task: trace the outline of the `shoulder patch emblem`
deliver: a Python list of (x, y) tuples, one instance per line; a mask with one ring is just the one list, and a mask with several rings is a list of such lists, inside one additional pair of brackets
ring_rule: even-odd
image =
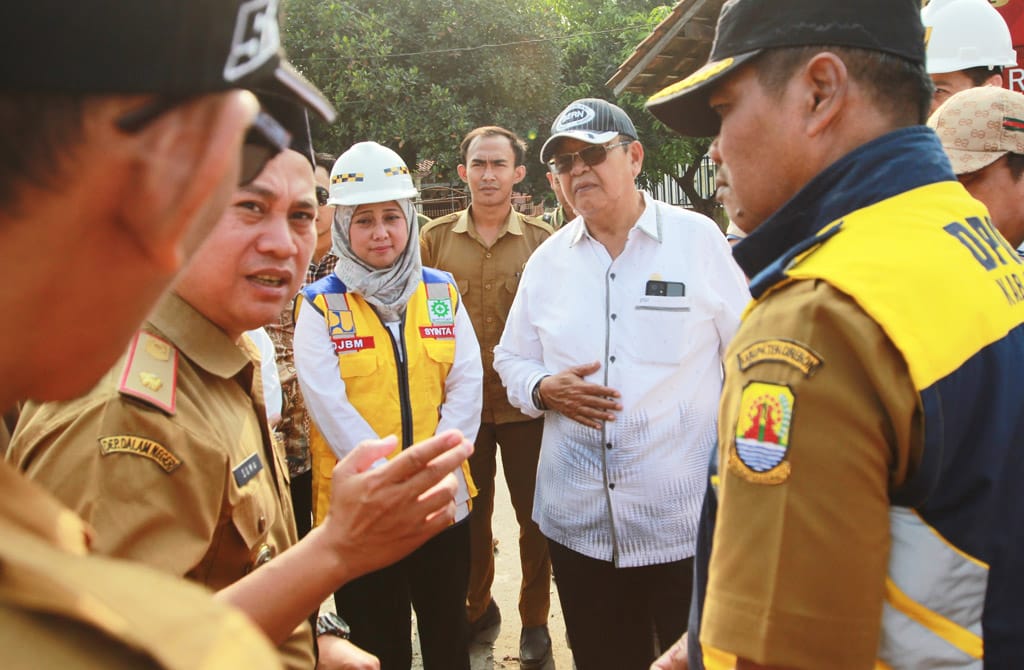
[(118, 390), (122, 394), (136, 398), (171, 415), (175, 414), (178, 358), (178, 351), (174, 346), (149, 332), (139, 331), (131, 343), (122, 374)]
[(811, 376), (823, 363), (821, 357), (811, 349), (797, 342), (783, 339), (770, 339), (756, 342), (739, 352), (737, 357), (740, 370), (745, 371), (757, 364), (767, 362), (778, 362), (787, 364), (798, 369), (807, 377)]
[(789, 478), (790, 464), (786, 459), (795, 402), (794, 394), (788, 386), (753, 381), (743, 391), (734, 442), (729, 454), (728, 465), (730, 471), (751, 482), (765, 484), (779, 484)]
[(114, 435), (99, 438), (101, 454), (105, 456), (117, 453), (131, 454), (147, 458), (156, 463), (167, 473), (174, 472), (183, 462), (163, 445), (151, 439), (129, 435)]

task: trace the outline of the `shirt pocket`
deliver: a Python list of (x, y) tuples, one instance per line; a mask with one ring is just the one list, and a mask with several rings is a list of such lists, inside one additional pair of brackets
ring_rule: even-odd
[(510, 309), (513, 301), (517, 292), (521, 275), (517, 274), (507, 277), (505, 281), (499, 284), (497, 294), (498, 314), (503, 323)]
[(450, 366), (454, 363), (455, 355), (455, 339), (424, 339), (422, 342), (428, 357), (435, 362)]
[(346, 354), (341, 356), (339, 360), (339, 368), (342, 379), (354, 379), (366, 377), (373, 375), (377, 370), (379, 366), (377, 356), (370, 350), (362, 352)]
[(634, 316), (636, 327), (635, 336), (636, 356), (639, 360), (656, 364), (675, 365), (682, 361), (687, 349), (686, 337), (687, 327), (692, 318), (690, 314), (691, 302), (688, 297), (678, 296), (645, 296), (635, 305)]
[[(231, 514), (231, 522), (242, 542), (246, 556), (238, 558), (245, 561), (247, 572), (267, 561), (278, 551), (268, 539), (270, 526), (275, 522), (274, 510), (262, 503), (255, 491), (249, 492), (243, 488), (233, 488), (234, 499)], [(249, 481), (246, 486), (254, 486), (254, 481)]]

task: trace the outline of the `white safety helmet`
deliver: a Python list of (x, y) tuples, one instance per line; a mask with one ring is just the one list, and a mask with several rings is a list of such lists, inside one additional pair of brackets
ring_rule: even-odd
[(331, 171), (328, 204), (348, 206), (415, 198), (417, 192), (406, 164), (396, 152), (375, 142), (366, 141), (355, 144), (338, 158)]
[(986, 0), (933, 0), (922, 9), (921, 16), (927, 34), (926, 67), (928, 74), (943, 74), (982, 66), (991, 67), (1016, 65), (1017, 59), (1009, 29), (1001, 14)]

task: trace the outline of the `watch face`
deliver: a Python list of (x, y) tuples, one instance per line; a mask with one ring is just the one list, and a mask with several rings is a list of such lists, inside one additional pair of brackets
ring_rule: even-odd
[(320, 615), (317, 620), (316, 631), (316, 636), (325, 635), (333, 635), (345, 639), (349, 639), (350, 635), (350, 629), (347, 623), (341, 617), (331, 611)]

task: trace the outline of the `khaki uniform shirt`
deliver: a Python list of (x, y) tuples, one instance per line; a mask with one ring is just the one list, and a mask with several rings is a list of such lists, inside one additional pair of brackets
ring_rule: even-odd
[(535, 249), (552, 234), (552, 229), (540, 219), (520, 214), (510, 207), (509, 217), (494, 244), (488, 247), (477, 233), (469, 209), (438, 218), (423, 227), (420, 234), (422, 265), (447, 271), (454, 276), (480, 343), (484, 374), (482, 423), (507, 423), (531, 420), (509, 403), (505, 389), (493, 367), (493, 348), (499, 341), (526, 262)]
[(4, 669), (65, 668), (219, 670), (224, 668), (271, 669), (282, 667), (269, 642), (241, 613), (213, 601), (206, 590), (139, 565), (88, 555), (88, 535), (84, 523), (40, 488), (20, 476), (7, 463), (0, 463), (0, 647)]
[[(124, 358), (87, 395), (68, 402), (26, 405), (12, 441), (9, 459), (90, 523), (97, 530), (93, 548), (98, 553), (140, 562), (220, 590), (296, 542), (284, 455), (270, 439), (262, 399), (262, 384), (253, 360), (259, 353), (246, 337), (241, 341), (252, 349), (249, 354), (174, 293), (158, 306)], [(311, 627), (305, 622), (280, 649), (287, 667), (313, 667)]]
[[(903, 483), (921, 457), (922, 421), (917, 395), (903, 359), (885, 333), (848, 297), (822, 281), (798, 281), (775, 290), (749, 313), (729, 347), (719, 424), (719, 504), (701, 636), (704, 647), (741, 651), (746, 658), (771, 658), (788, 667), (820, 667), (822, 657), (830, 657), (830, 668), (871, 668), (877, 651), (890, 540), (890, 490)], [(785, 445), (785, 467), (760, 475), (744, 463), (736, 448), (737, 436), (757, 439)], [(841, 649), (846, 651), (837, 658), (822, 650)], [(813, 552), (791, 550), (800, 546), (814, 547)], [(748, 635), (751, 630), (765, 631), (759, 638)], [(847, 604), (837, 611), (835, 601)]]

